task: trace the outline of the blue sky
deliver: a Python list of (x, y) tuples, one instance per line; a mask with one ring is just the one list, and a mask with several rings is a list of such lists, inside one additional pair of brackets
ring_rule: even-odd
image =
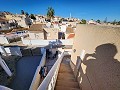
[(113, 21), (114, 19), (119, 20), (120, 20), (120, 0), (0, 0), (0, 11), (9, 11), (13, 13), (20, 13), (22, 9), (23, 10), (29, 13), (29, 14), (33, 13), (34, 14), (39, 14), (46, 15), (47, 11), (47, 8), (50, 6), (54, 8), (56, 17), (57, 16), (68, 17), (69, 17), (70, 13), (72, 14), (72, 17), (76, 17), (77, 18), (90, 20), (91, 19), (98, 20), (96, 19), (104, 20), (107, 16), (108, 21)]

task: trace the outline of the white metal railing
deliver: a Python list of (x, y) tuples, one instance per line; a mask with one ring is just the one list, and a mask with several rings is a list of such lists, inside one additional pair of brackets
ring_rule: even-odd
[(57, 56), (59, 57), (49, 72), (46, 77), (40, 85), (37, 90), (54, 90), (54, 89), (56, 82), (58, 74), (59, 68), (60, 68), (60, 64), (62, 60), (65, 55), (69, 55), (69, 53), (67, 52), (63, 52)]
[(46, 51), (45, 49), (42, 57), (42, 58), (38, 67), (37, 68), (34, 76), (31, 84), (29, 90), (37, 90), (37, 89), (39, 86), (40, 80), (40, 76), (39, 72), (41, 67), (45, 65), (46, 59)]
[(51, 41), (53, 44), (58, 43), (61, 45), (73, 45), (73, 40), (71, 39), (59, 40), (58, 42), (55, 40), (39, 40), (35, 39), (37, 40), (30, 39), (32, 40), (28, 39), (24, 39), (23, 36), (21, 39), (23, 44), (26, 45), (40, 45), (45, 46), (50, 44)]
[(7, 87), (0, 85), (0, 90), (14, 90)]

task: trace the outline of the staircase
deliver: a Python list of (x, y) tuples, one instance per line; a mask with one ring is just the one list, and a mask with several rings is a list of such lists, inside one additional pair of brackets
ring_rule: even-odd
[(73, 72), (70, 66), (70, 58), (69, 60), (70, 56), (65, 56), (62, 61), (60, 67), (58, 74), (58, 76), (55, 87), (55, 90), (80, 90), (79, 84), (78, 83), (74, 76)]

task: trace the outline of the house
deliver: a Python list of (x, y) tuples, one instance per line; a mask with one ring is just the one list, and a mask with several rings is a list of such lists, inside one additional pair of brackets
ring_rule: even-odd
[(93, 20), (89, 20), (88, 23), (89, 24), (91, 24), (96, 25), (97, 23), (97, 22)]
[(29, 31), (28, 35), (29, 33), (29, 38), (32, 39), (43, 39), (41, 40), (47, 39), (46, 33), (47, 32), (43, 29), (45, 25), (43, 24), (35, 24), (31, 25), (31, 27), (27, 30)]
[(7, 19), (3, 18), (0, 18), (0, 30), (9, 30), (10, 29), (10, 25)]
[(73, 33), (69, 34), (70, 35), (66, 38), (69, 39), (73, 39), (75, 37), (75, 33)]
[(46, 18), (45, 17), (40, 15), (36, 15), (35, 18), (36, 16), (36, 21), (34, 22), (39, 23), (45, 23), (46, 21), (45, 20)]
[(30, 18), (24, 15), (19, 15), (15, 14), (17, 15), (5, 15), (6, 19), (10, 20), (11, 21), (15, 20), (18, 26), (20, 27), (29, 28), (29, 24), (30, 26), (32, 22)]
[(46, 32), (47, 40), (53, 40), (58, 39), (58, 35), (59, 29), (55, 28), (44, 28), (45, 32)]
[(69, 25), (66, 29), (65, 35), (65, 39), (69, 39), (68, 38), (70, 34), (74, 34), (74, 29), (70, 26)]
[(47, 25), (43, 24), (34, 24), (28, 29), (29, 31), (29, 38), (32, 39), (38, 39), (47, 40), (54, 39), (58, 39), (58, 32), (59, 30), (55, 28), (49, 28), (45, 26)]

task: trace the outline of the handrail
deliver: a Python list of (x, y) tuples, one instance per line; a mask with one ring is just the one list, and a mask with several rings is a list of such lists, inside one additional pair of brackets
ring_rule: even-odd
[(39, 65), (37, 68), (34, 76), (31, 84), (29, 90), (37, 90), (37, 89), (39, 86), (40, 81), (40, 77), (39, 72), (41, 67), (45, 65), (46, 59), (46, 50), (44, 50), (44, 52)]
[(14, 90), (7, 87), (0, 85), (0, 90)]
[(60, 54), (59, 55), (57, 60), (49, 72), (46, 77), (40, 85), (37, 90), (54, 90), (54, 89), (56, 82), (57, 78), (60, 65), (60, 64), (62, 60), (65, 55), (69, 55), (69, 53), (63, 52)]

